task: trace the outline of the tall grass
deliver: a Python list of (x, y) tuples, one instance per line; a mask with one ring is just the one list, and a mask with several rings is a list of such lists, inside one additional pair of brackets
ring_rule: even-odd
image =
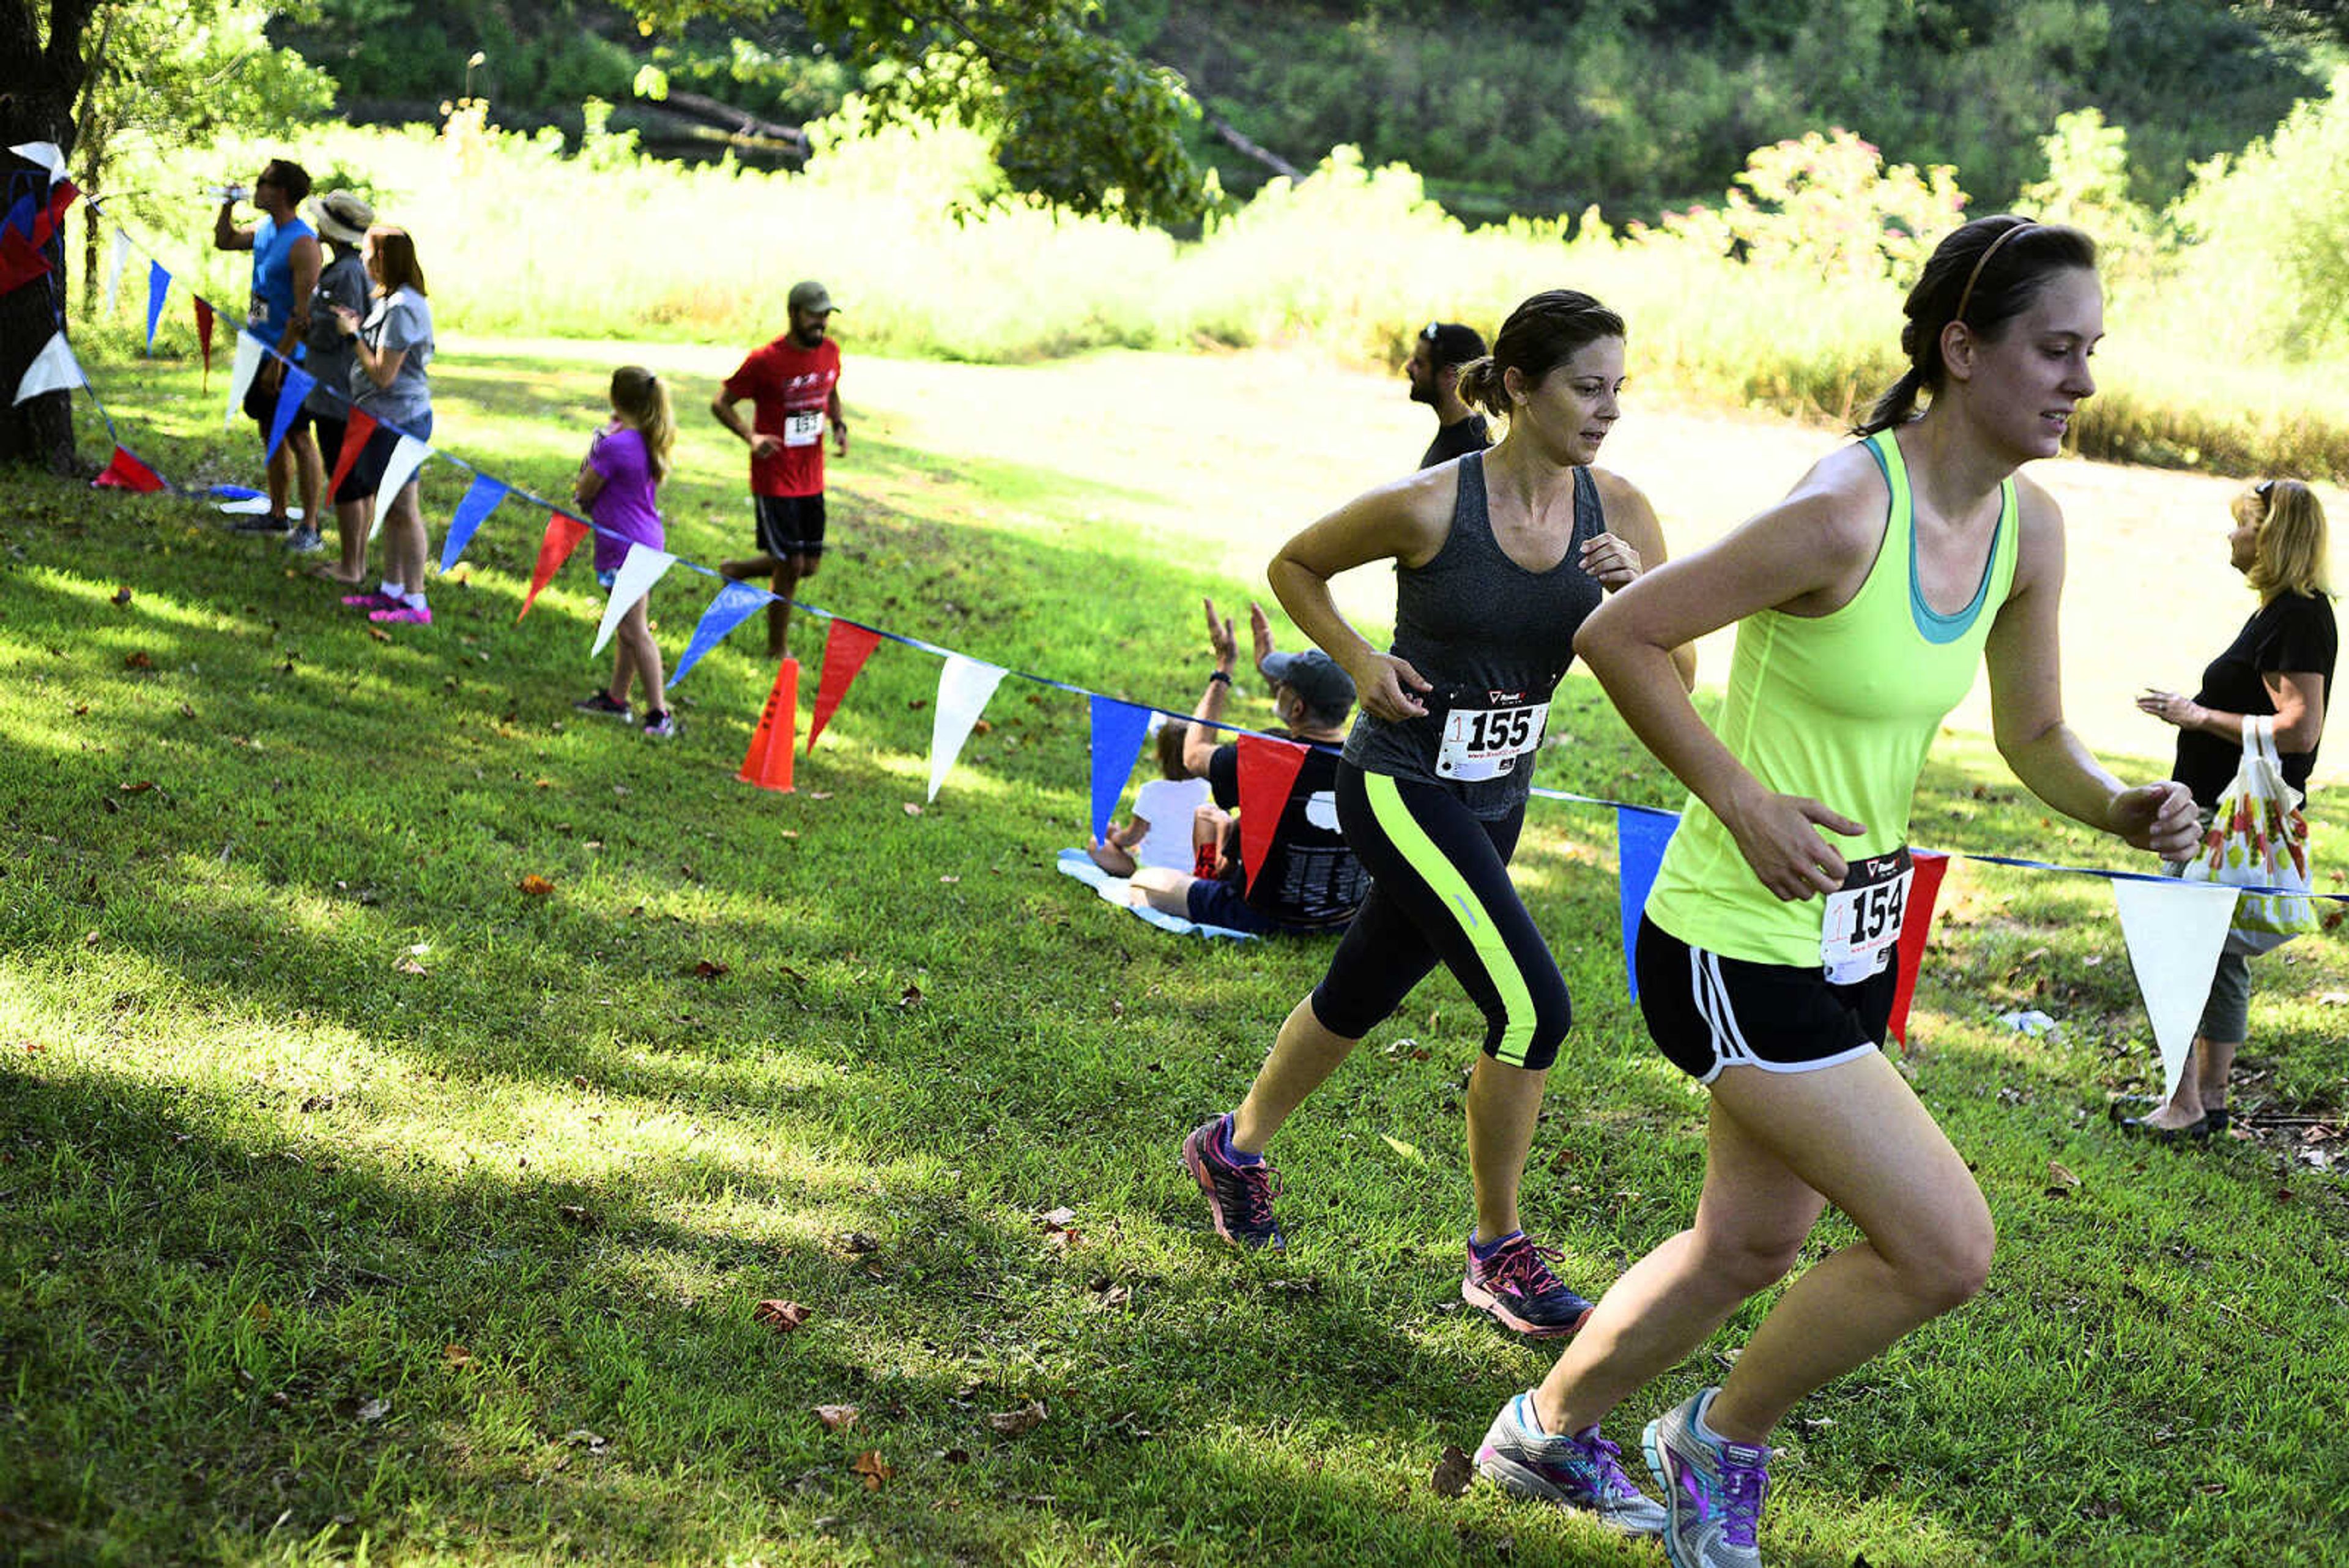
[[(1393, 360), (1416, 325), (1435, 317), (1494, 328), (1526, 293), (1562, 284), (1591, 290), (1624, 312), (1632, 326), (1633, 370), (1651, 392), (1846, 419), (1898, 373), (1899, 283), (1732, 260), (1699, 229), (1614, 234), (1599, 222), (1516, 222), (1471, 231), (1426, 198), (1418, 176), (1401, 166), (1372, 170), (1341, 148), (1303, 182), (1277, 182), (1195, 241), (982, 202), (992, 177), (979, 139), (949, 128), (853, 136), (853, 122), (832, 126), (833, 149), (800, 176), (667, 163), (640, 157), (628, 136), (594, 135), (572, 156), (555, 135), (499, 134), (460, 109), (445, 128), (388, 132), (324, 127), (293, 151), (327, 183), (356, 185), (417, 235), (443, 329), (471, 333), (751, 343), (779, 331), (791, 283), (821, 276), (844, 306), (835, 330), (860, 351), (999, 363), (1029, 361), (1092, 349), (1309, 344), (1350, 362)], [(2157, 285), (2116, 269), (2100, 397), (2075, 429), (2087, 454), (2223, 472), (2349, 475), (2349, 373), (2334, 364), (2255, 358), (2204, 327), (2217, 307), (2174, 276)], [(113, 208), (180, 274), (225, 304), (243, 297), (244, 258), (212, 253), (202, 183), (251, 168), (280, 148), (227, 143), (147, 154)], [(99, 335), (136, 334), (143, 318), (135, 286)], [(186, 351), (190, 331), (182, 310), (168, 324), (164, 347)]]

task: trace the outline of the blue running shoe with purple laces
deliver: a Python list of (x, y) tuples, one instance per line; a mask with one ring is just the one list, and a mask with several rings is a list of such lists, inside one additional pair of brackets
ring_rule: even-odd
[(1770, 1487), (1766, 1466), (1772, 1451), (1768, 1448), (1705, 1437), (1697, 1421), (1716, 1390), (1708, 1386), (1645, 1428), (1643, 1446), (1649, 1466), (1664, 1491), (1668, 1520), (1662, 1539), (1671, 1568), (1763, 1568), (1756, 1542), (1759, 1521)]
[(1530, 1391), (1516, 1396), (1495, 1418), (1475, 1457), (1478, 1471), (1507, 1491), (1590, 1513), (1609, 1528), (1629, 1535), (1658, 1535), (1665, 1529), (1666, 1509), (1637, 1490), (1619, 1466), (1620, 1449), (1592, 1427), (1580, 1433), (1557, 1436), (1543, 1431)]
[(1246, 1164), (1231, 1158), (1227, 1143), (1227, 1115), (1212, 1118), (1186, 1137), (1182, 1147), (1183, 1161), (1208, 1200), (1216, 1231), (1226, 1241), (1251, 1250), (1283, 1250), (1286, 1242), (1272, 1215), (1272, 1200), (1278, 1193), (1278, 1179), (1267, 1158)]
[(1481, 1251), (1471, 1233), (1461, 1295), (1465, 1302), (1486, 1312), (1507, 1328), (1533, 1337), (1560, 1337), (1573, 1334), (1591, 1311), (1591, 1303), (1557, 1280), (1547, 1261), (1561, 1255), (1554, 1249), (1537, 1247), (1519, 1231)]

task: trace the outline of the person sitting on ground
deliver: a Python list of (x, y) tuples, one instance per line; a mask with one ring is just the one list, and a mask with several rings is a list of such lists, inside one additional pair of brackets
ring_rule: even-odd
[[(1204, 877), (1144, 867), (1132, 879), (1136, 901), (1202, 924), (1253, 933), (1339, 931), (1350, 923), (1369, 890), (1369, 878), (1339, 827), (1335, 794), (1338, 756), (1357, 693), (1350, 677), (1319, 649), (1286, 655), (1271, 649), (1268, 629), (1260, 627), (1258, 668), (1271, 682), (1278, 721), (1289, 738), (1311, 747), (1292, 783), (1262, 865), (1251, 883), (1247, 877), (1237, 846), (1237, 825), (1210, 809), (1201, 826), (1224, 844), (1216, 876)], [(1216, 807), (1226, 814), (1240, 806), (1238, 744), (1216, 742), (1238, 654), (1230, 622), (1208, 601), (1205, 607), (1215, 663), (1184, 742), (1185, 768), (1208, 779)]]
[(1206, 778), (1194, 776), (1185, 764), (1185, 748), (1191, 726), (1179, 721), (1162, 724), (1155, 742), (1161, 776), (1143, 784), (1136, 793), (1132, 817), (1123, 826), (1112, 825), (1107, 836), (1092, 843), (1087, 852), (1094, 863), (1113, 876), (1130, 877), (1142, 867), (1189, 872), (1196, 864), (1192, 826), (1200, 808), (1212, 806), (1212, 789)]
[(1463, 399), (1456, 388), (1461, 368), (1487, 355), (1486, 343), (1475, 330), (1463, 324), (1431, 322), (1419, 331), (1405, 368), (1412, 400), (1433, 406), (1440, 427), (1420, 461), (1420, 469), (1433, 467), (1468, 453), (1485, 451), (1492, 442), (1487, 420)]

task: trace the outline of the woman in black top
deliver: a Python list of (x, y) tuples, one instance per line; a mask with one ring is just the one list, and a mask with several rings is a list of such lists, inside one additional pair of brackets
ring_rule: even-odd
[[(2238, 768), (2246, 719), (2270, 715), (2286, 783), (2304, 792), (2316, 757), (2335, 660), (2337, 632), (2327, 581), (2327, 527), (2320, 504), (2303, 483), (2269, 479), (2242, 493), (2230, 503), (2230, 561), (2261, 597), (2261, 607), (2203, 675), (2201, 688), (2192, 698), (2153, 689), (2137, 698), (2137, 708), (2180, 728), (2173, 777), (2189, 786), (2207, 823)], [(2149, 1116), (2123, 1123), (2125, 1128), (2168, 1139), (2207, 1137), (2226, 1128), (2228, 1075), (2246, 1033), (2249, 979), (2246, 958), (2232, 951), (2222, 953), (2188, 1064), (2174, 1097)]]

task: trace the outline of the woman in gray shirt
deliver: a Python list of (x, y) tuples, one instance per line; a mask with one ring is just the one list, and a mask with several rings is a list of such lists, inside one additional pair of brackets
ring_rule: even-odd
[[(432, 324), (424, 279), (411, 237), (402, 229), (378, 224), (367, 232), (364, 257), (375, 286), (372, 306), (363, 319), (356, 310), (337, 309), (337, 320), (355, 354), (348, 379), (354, 405), (378, 423), (336, 498), (376, 494), (402, 434), (429, 441), (433, 423), (427, 371), (433, 351)], [(386, 577), (378, 592), (347, 597), (345, 603), (367, 609), (373, 621), (429, 625), (431, 618), (423, 588), (429, 544), (419, 504), (418, 481), (412, 472), (388, 501), (377, 494), (376, 507), (385, 514)]]

